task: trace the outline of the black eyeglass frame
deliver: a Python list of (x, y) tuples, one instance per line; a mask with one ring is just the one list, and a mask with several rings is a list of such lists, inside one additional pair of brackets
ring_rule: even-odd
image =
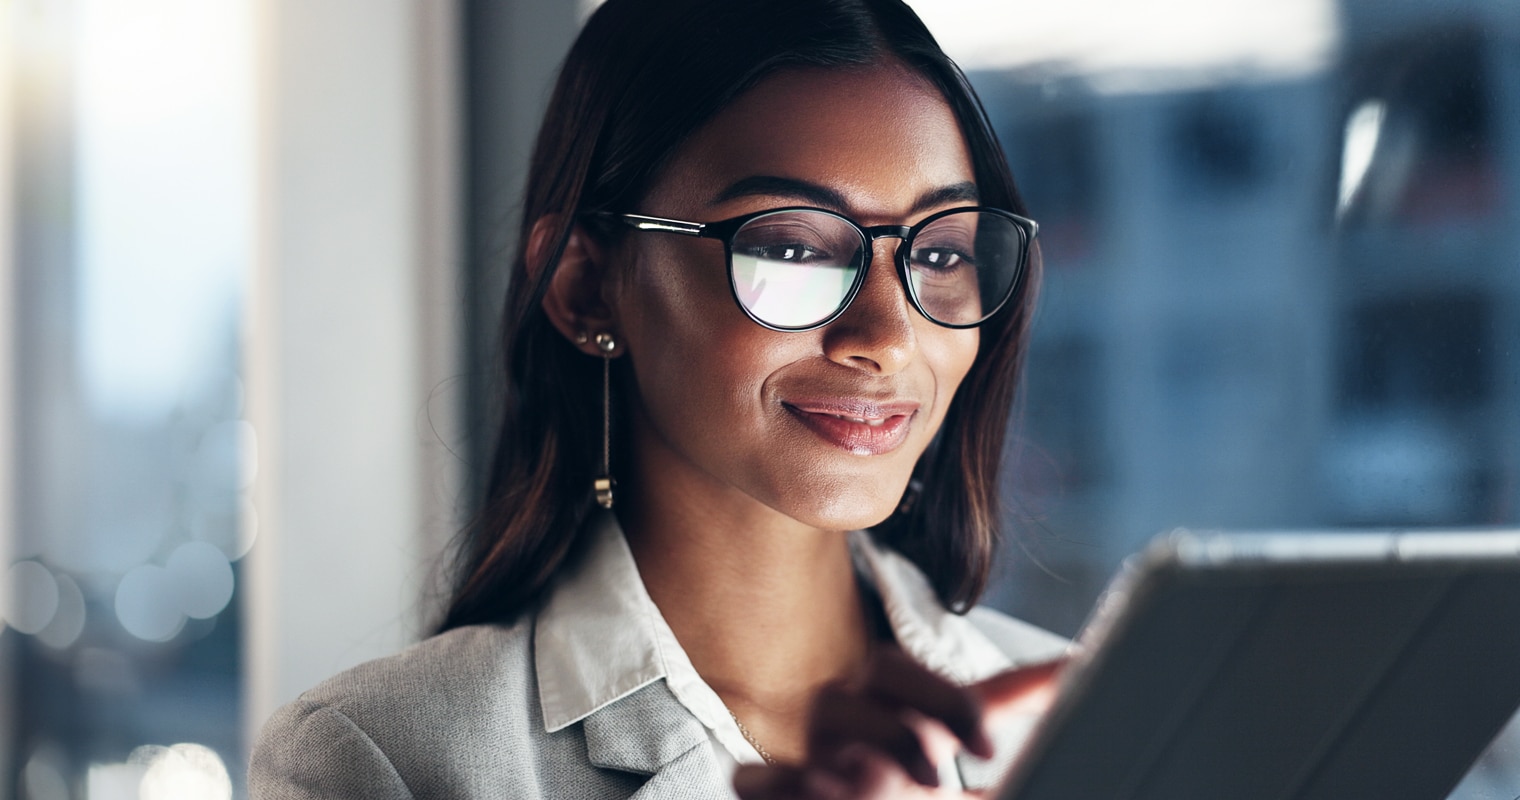
[[(719, 240), (724, 244), (729, 288), (736, 305), (753, 321), (765, 328), (780, 332), (806, 332), (826, 326), (844, 313), (853, 302), (864, 283), (874, 260), (874, 241), (884, 238), (897, 238), (901, 240), (894, 253), (895, 268), (906, 297), (919, 314), (934, 324), (953, 329), (967, 329), (981, 326), (998, 313), (1019, 292), (1026, 278), (1030, 255), (1039, 227), (1035, 221), (998, 208), (982, 206), (955, 207), (937, 212), (910, 226), (895, 225), (863, 226), (838, 212), (814, 207), (793, 206), (763, 210), (719, 221), (705, 223), (618, 212), (594, 212), (591, 216), (615, 221), (641, 231), (661, 232)], [(787, 212), (809, 212), (825, 214), (845, 222), (858, 232), (863, 242), (864, 263), (854, 281), (837, 308), (821, 321), (804, 326), (792, 327), (779, 326), (761, 319), (741, 301), (734, 279), (733, 252), (734, 235), (747, 223), (762, 217)], [(971, 212), (989, 214), (1009, 220), (1024, 233), (1024, 239), (1014, 278), (1004, 296), (975, 323), (952, 324), (936, 319), (926, 311), (913, 289), (908, 273), (911, 242), (918, 233), (934, 222), (947, 216)]]

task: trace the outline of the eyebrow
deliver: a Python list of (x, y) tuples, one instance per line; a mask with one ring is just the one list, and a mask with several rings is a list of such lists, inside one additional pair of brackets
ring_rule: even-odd
[[(741, 197), (765, 196), (794, 198), (808, 204), (840, 211), (848, 209), (848, 204), (843, 195), (827, 187), (802, 180), (775, 176), (757, 175), (743, 178), (731, 184), (716, 195), (711, 204), (716, 205)], [(941, 187), (922, 194), (912, 204), (908, 213), (919, 213), (936, 207), (959, 202), (975, 204), (980, 199), (975, 182), (966, 181)]]

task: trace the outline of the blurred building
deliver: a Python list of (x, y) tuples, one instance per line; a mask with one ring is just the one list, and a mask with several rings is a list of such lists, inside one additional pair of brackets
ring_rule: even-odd
[(975, 74), (1041, 232), (1046, 272), (1009, 492), (1026, 554), (1012, 553), (1006, 603), (1040, 606), (1051, 585), (1021, 586), (1037, 560), (1070, 580), (1071, 603), (1032, 613), (1069, 632), (1117, 562), (1158, 531), (1174, 526), (1271, 528), (1502, 524), (1520, 519), (1520, 387), (1512, 354), (1520, 341), (1517, 288), (1520, 92), (1515, 49), (1520, 23), (1506, 3), (1453, 5), (1344, 2), (1342, 50), (1332, 70), (1284, 81), (1238, 80), (1224, 74), (1207, 86), (1107, 93), (1081, 77), (1031, 70)]
[[(975, 75), (1032, 213), (1040, 221), (1046, 275), (1006, 494), (1014, 536), (989, 601), (1066, 634), (1075, 632), (1110, 574), (1151, 536), (1176, 526), (1260, 529), (1513, 525), (1520, 521), (1520, 43), (1520, 17), (1508, 0), (1445, 3), (1342, 0), (1338, 12), (1341, 40), (1332, 68), (1282, 80), (1232, 74), (1161, 76), (1116, 92), (1091, 77), (1041, 66)], [(1520, 785), (1520, 733), (1511, 732), (1457, 795), (1481, 797)]]
[[(1009, 488), (1027, 557), (1011, 552), (1014, 565), (1042, 562), (1062, 577), (1075, 574), (1070, 603), (1042, 621), (1071, 632), (1118, 561), (1162, 528), (1179, 525), (1302, 526), (1316, 522), (1317, 509), (1303, 499), (1315, 493), (1317, 448), (1328, 415), (1330, 366), (1325, 353), (1330, 335), (1328, 201), (1321, 194), (1330, 159), (1328, 86), (1322, 78), (1286, 84), (1234, 85), (1174, 92), (1104, 94), (1060, 77), (1032, 84), (987, 76), (985, 92), (1032, 213), (1041, 220), (1046, 279), (1031, 352), (1021, 426)], [(1003, 589), (1023, 597), (1049, 597), (1050, 583), (1013, 579)]]

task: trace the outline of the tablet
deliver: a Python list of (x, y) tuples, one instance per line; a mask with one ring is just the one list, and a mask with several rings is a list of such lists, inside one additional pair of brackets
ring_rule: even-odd
[(1445, 798), (1520, 705), (1520, 531), (1243, 534), (1178, 531), (1160, 537), (1121, 570), (1084, 627), (1052, 708), (1037, 725), (997, 796), (1003, 800), (1346, 800), (1350, 798)]

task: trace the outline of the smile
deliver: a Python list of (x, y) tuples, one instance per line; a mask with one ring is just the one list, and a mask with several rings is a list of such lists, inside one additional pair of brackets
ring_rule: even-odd
[(904, 443), (911, 431), (911, 422), (920, 407), (917, 403), (907, 402), (882, 403), (850, 399), (796, 399), (783, 402), (784, 407), (809, 430), (829, 444), (856, 455), (881, 455), (894, 451)]

